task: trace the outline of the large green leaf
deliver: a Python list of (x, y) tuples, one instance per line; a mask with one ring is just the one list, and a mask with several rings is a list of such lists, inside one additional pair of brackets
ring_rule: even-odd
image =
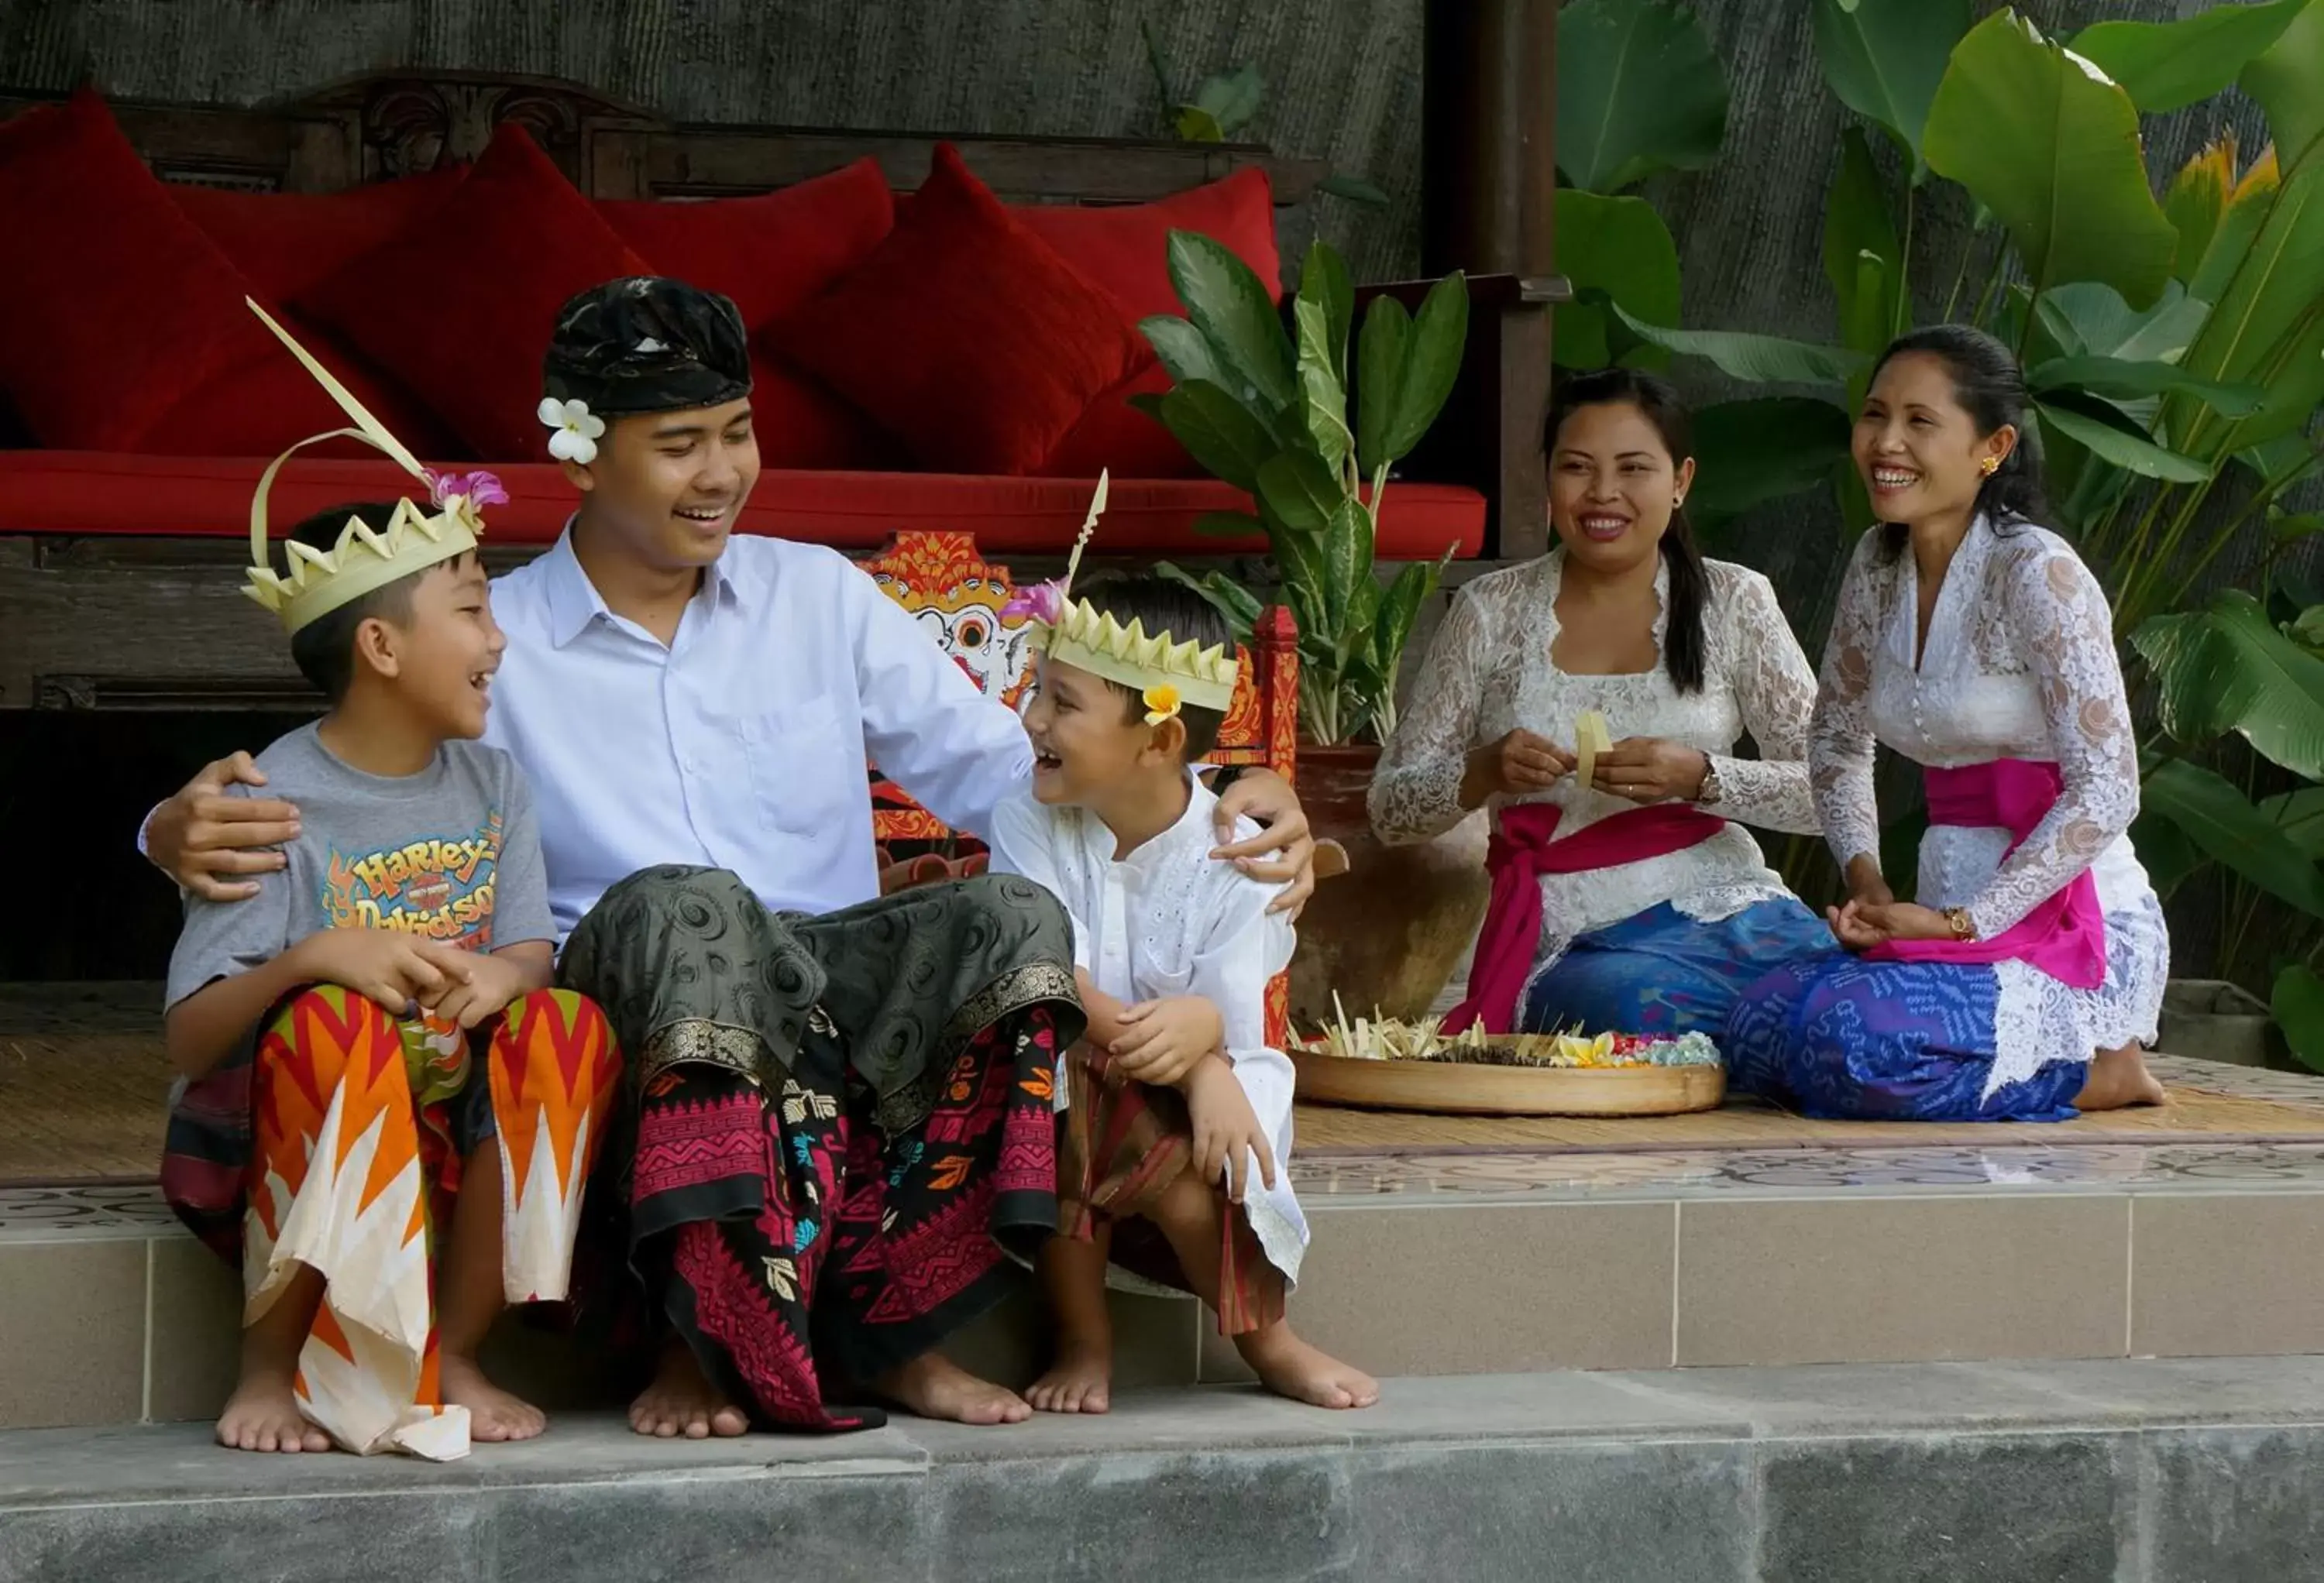
[[(1258, 112), (1263, 97), (1264, 82), (1256, 66), (1246, 64), (1233, 72), (1210, 78), (1202, 84), (1193, 104), (1180, 107), (1180, 133), (1193, 141), (1223, 141), (1240, 133)], [(1189, 112), (1200, 118), (1209, 130), (1209, 135), (1198, 136), (1185, 129)]]
[(1208, 342), (1230, 391), (1247, 404), (1275, 413), (1288, 406), (1295, 397), (1292, 349), (1271, 293), (1250, 267), (1223, 244), (1198, 233), (1174, 229), (1168, 236), (1167, 259), (1171, 280), (1190, 320)]
[(1202, 379), (1224, 388), (1231, 379), (1213, 354), (1209, 342), (1189, 320), (1176, 316), (1152, 316), (1141, 321), (1140, 330), (1176, 383), (1184, 384)]
[(2155, 768), (2142, 782), (2142, 801), (2147, 812), (2173, 823), (2208, 855), (2259, 888), (2311, 916), (2324, 919), (2324, 874), (2240, 790), (2218, 774), (2183, 760), (2172, 759)]
[(2080, 445), (2102, 460), (2142, 476), (2177, 483), (2204, 483), (2211, 474), (2202, 464), (2164, 448), (2142, 434), (2135, 434), (2101, 418), (2070, 408), (2054, 394), (2048, 400), (2036, 399), (2033, 404), (2046, 432), (2053, 429)]
[(1842, 387), (1869, 362), (1863, 354), (1843, 347), (1826, 346), (1746, 332), (1691, 331), (1651, 324), (1633, 317), (1616, 305), (1611, 310), (1636, 336), (1676, 353), (1705, 358), (1731, 376), (1754, 382), (1776, 382)]
[(1353, 289), (1347, 265), (1339, 252), (1319, 239), (1311, 244), (1302, 266), (1299, 299), (1315, 301), (1323, 311), (1328, 345), (1332, 349), (1332, 371), (1344, 390), (1348, 379), (1347, 348), (1353, 324)]
[(1389, 464), (1387, 446), (1400, 399), (1413, 330), (1411, 317), (1396, 298), (1384, 295), (1375, 299), (1366, 313), (1358, 345), (1357, 422), (1359, 463), (1367, 476), (1375, 474)]
[(1617, 192), (1659, 170), (1702, 169), (1716, 161), (1723, 141), (1729, 102), (1723, 65), (1692, 8), (1667, 0), (1570, 0), (1558, 9), (1555, 153), (1570, 185), (1605, 195)]
[(2209, 859), (2178, 824), (2156, 813), (2144, 812), (2132, 824), (2128, 837), (2158, 896), (2167, 900), (2181, 884), (2205, 867)]
[(2162, 726), (2176, 741), (2199, 747), (2230, 732), (2241, 735), (2264, 757), (2310, 780), (2324, 780), (2324, 662), (2287, 638), (2269, 621), (2264, 606), (2250, 594), (2231, 588), (2214, 594), (2203, 610), (2153, 617), (2134, 632), (2131, 642), (2153, 669), (2160, 691)]
[(2304, 963), (2293, 962), (2282, 967), (2272, 987), (2270, 1010), (2293, 1055), (2314, 1071), (2324, 1072), (2324, 980)]
[(1237, 643), (1248, 643), (1263, 606), (1259, 599), (1223, 572), (1213, 568), (1196, 575), (1166, 560), (1154, 565), (1155, 575), (1186, 587), (1203, 596), (1226, 621)]
[[(2216, 271), (2208, 256), (2198, 282), (2221, 288), (2213, 310), (2182, 361), (2189, 372), (2205, 380), (2258, 384), (2270, 390), (2270, 399), (2260, 413), (2242, 419), (2226, 419), (2181, 397), (2165, 404), (2164, 429), (2181, 451), (2206, 458), (2231, 454), (2301, 428), (2324, 391), (2324, 146), (2319, 147), (2285, 172), (2233, 270)], [(2242, 206), (2238, 199), (2211, 244), (2215, 255), (2235, 244)]]
[(2151, 192), (2140, 150), (2137, 113), (2126, 94), (2006, 9), (1987, 18), (1960, 41), (1931, 108), (1923, 147), (1931, 168), (1964, 186), (2006, 224), (2036, 295), (2061, 281), (2101, 281), (2113, 285), (2135, 308), (2154, 303), (2170, 277), (2179, 237)]
[(1465, 275), (1458, 272), (1437, 281), (1425, 298), (1407, 342), (1404, 369), (1397, 382), (1393, 414), (1384, 437), (1382, 456), (1370, 459), (1376, 467), (1382, 461), (1392, 463), (1407, 455), (1433, 425), (1453, 391), (1466, 348), (1469, 308)]
[(1692, 430), (1698, 472), (1686, 502), (1690, 520), (1708, 534), (1758, 504), (1821, 486), (1831, 475), (1833, 466), (1848, 459), (1851, 425), (1848, 413), (1830, 401), (1803, 397), (1776, 397), (1723, 402), (1699, 409)]
[(2306, 155), (2324, 133), (2324, 0), (2310, 0), (2274, 44), (2247, 65), (2238, 80), (2242, 90), (2263, 106), (2280, 160), (2287, 170)]
[(1566, 369), (1594, 369), (1607, 366), (1616, 360), (1609, 330), (1615, 322), (1605, 304), (1610, 302), (1651, 323), (1674, 323), (1679, 318), (1681, 288), (1679, 254), (1666, 225), (1651, 205), (1637, 198), (1604, 196), (1563, 187), (1554, 193), (1556, 268), (1573, 287), (1578, 300), (1560, 307), (1552, 317), (1554, 363)]
[(2259, 804), (2262, 812), (2311, 861), (2324, 861), (2324, 787), (2307, 787), (2264, 799)]
[(1305, 436), (1328, 467), (1337, 472), (1353, 448), (1354, 439), (1345, 422), (1346, 397), (1337, 371), (1328, 308), (1320, 299), (1307, 295), (1304, 289), (1294, 308), (1297, 331), (1297, 363)]
[(1922, 142), (1932, 103), (1953, 51), (1970, 26), (1970, 0), (1814, 0), (1814, 34), (1825, 78), (1842, 102), (1885, 129), (1907, 153), (1915, 184), (1926, 175)]
[(2246, 65), (2275, 43), (2308, 0), (2273, 0), (2265, 5), (2218, 5), (2171, 23), (2107, 21), (2085, 28), (2072, 38), (2069, 47), (2098, 66), (2125, 89), (2141, 112), (2157, 113), (2176, 109), (2221, 92), (2235, 82)]
[(1176, 386), (1163, 395), (1157, 409), (1161, 420), (1200, 465), (1214, 476), (1247, 492), (1257, 490), (1261, 465), (1277, 452), (1273, 438), (1227, 391), (1203, 379)]
[(2235, 140), (2230, 136), (2217, 141), (2194, 156), (2173, 177), (2165, 192), (2162, 207), (2179, 236), (2172, 273), (2182, 283), (2192, 280), (2225, 214), (2236, 184)]
[(1256, 496), (1271, 519), (1297, 533), (1314, 534), (1324, 531), (1347, 497), (1337, 477), (1314, 455), (1299, 450), (1278, 451), (1256, 467)]
[[(1875, 355), (1903, 328), (1901, 303), (1904, 262), (1886, 188), (1873, 160), (1868, 141), (1860, 128), (1851, 125), (1842, 132), (1840, 164), (1828, 195), (1822, 245), (1823, 270), (1834, 290), (1845, 344), (1859, 352)], [(1674, 322), (1677, 316), (1634, 308), (1655, 323)]]
[(1381, 592), (1372, 575), (1373, 550), (1370, 516), (1357, 501), (1342, 499), (1322, 535), (1324, 579), (1322, 591), (1326, 603), (1336, 617), (1327, 639), (1333, 646), (1335, 664), (1344, 666), (1360, 645), (1368, 640)]
[(2113, 288), (2093, 281), (2059, 285), (2043, 295), (2036, 308), (2039, 323), (2063, 356), (2096, 356), (2134, 362), (2178, 363), (2203, 326), (2209, 310), (2207, 303), (2191, 299), (2174, 282), (2167, 284), (2158, 300), (2144, 311), (2134, 311)]
[(2026, 372), (2027, 385), (2036, 392), (2079, 390), (2113, 400), (2134, 400), (2181, 391), (2218, 412), (2234, 418), (2258, 411), (2267, 395), (2264, 390), (2249, 384), (2229, 384), (2200, 380), (2174, 364), (2155, 360), (2133, 361), (2113, 356), (2088, 354), (2049, 359)]

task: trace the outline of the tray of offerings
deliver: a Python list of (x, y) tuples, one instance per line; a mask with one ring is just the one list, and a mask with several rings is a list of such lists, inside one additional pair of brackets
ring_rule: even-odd
[(1443, 1035), (1432, 1020), (1416, 1024), (1360, 1020), (1351, 1025), (1344, 1017), (1309, 1040), (1295, 1042), (1289, 1054), (1296, 1071), (1296, 1096), (1301, 1102), (1453, 1114), (1606, 1117), (1665, 1115), (1715, 1109), (1725, 1097), (1724, 1070), (1715, 1045), (1700, 1033), (1673, 1041), (1610, 1034), (1490, 1035), (1472, 1027), (1455, 1036)]

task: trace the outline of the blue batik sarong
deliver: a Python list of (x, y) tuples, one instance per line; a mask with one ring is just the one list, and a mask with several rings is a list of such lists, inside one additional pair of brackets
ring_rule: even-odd
[(1786, 962), (1831, 949), (1833, 939), (1826, 924), (1794, 897), (1760, 901), (1727, 919), (1707, 922), (1687, 917), (1665, 902), (1611, 925), (1575, 937), (1562, 958), (1531, 981), (1526, 997), (1520, 1027), (1529, 1033), (1609, 1032), (1674, 1037), (1697, 1031), (1717, 1041), (1725, 1032), (1732, 1008), (1744, 989)]

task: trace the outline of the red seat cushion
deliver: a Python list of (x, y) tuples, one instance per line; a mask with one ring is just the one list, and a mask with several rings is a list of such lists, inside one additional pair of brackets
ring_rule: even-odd
[[(138, 450), (185, 456), (272, 457), (307, 437), (351, 426), (348, 418), (308, 372), (269, 334), (250, 359), (217, 375), (191, 392), (157, 423)], [(418, 455), (438, 460), (460, 460), (468, 454), (434, 413), (337, 341), (329, 332), (283, 309), (276, 317), (395, 437)], [(305, 455), (366, 457), (378, 454), (362, 442), (340, 438), (318, 446)]]
[(156, 428), (185, 399), (223, 373), (248, 365), (275, 343), (243, 304), (253, 287), (185, 215), (123, 135), (100, 97), (85, 89), (62, 105), (35, 108), (0, 126), (0, 296), (15, 307), (0, 341), (0, 378), (26, 425), (44, 446), (126, 450), (169, 441)]
[(639, 255), (650, 260), (658, 271), (733, 299), (747, 328), (755, 333), (825, 289), (869, 255), (894, 225), (894, 198), (877, 161), (868, 156), (838, 170), (763, 195), (711, 200), (600, 200), (595, 209)]
[(875, 418), (929, 468), (973, 474), (1015, 474), (1038, 467), (1100, 395), (1127, 376), (1139, 354), (1116, 305), (1023, 225), (966, 167), (954, 149), (939, 144), (929, 177), (880, 247), (840, 281), (771, 327), (762, 343)]
[[(862, 553), (876, 549), (897, 529), (937, 524), (974, 533), (981, 549), (993, 557), (1063, 554), (1086, 511), (1090, 485), (1081, 480), (837, 472), (765, 473), (742, 516), (742, 529)], [(253, 461), (22, 450), (0, 453), (0, 534), (245, 535), (250, 500), (262, 464)], [(1208, 538), (1194, 532), (1194, 520), (1208, 511), (1249, 510), (1249, 499), (1216, 480), (1113, 481), (1103, 541), (1109, 555), (1209, 556), (1262, 552), (1263, 543)], [(1389, 489), (1378, 546), (1380, 559), (1402, 560), (1480, 554), (1486, 503), (1475, 491), (1450, 485), (1399, 483)], [(338, 504), (406, 492), (410, 482), (389, 462), (300, 460), (287, 464), (270, 498), (277, 533), (305, 516)], [(488, 543), (552, 543), (576, 504), (575, 492), (553, 464), (495, 467), (512, 500), (486, 512)]]
[(616, 277), (653, 272), (650, 265), (630, 250), (520, 127), (503, 123), (469, 175), (441, 204), (410, 221), (395, 236), (346, 265), (297, 302), (435, 410), (475, 456), (491, 463), (530, 459), (545, 456), (547, 433), (537, 420), (542, 364), (558, 309), (577, 292)]
[[(1250, 267), (1278, 302), (1282, 292), (1270, 181), (1263, 169), (1251, 168), (1213, 183), (1144, 205), (1100, 207), (1028, 205), (1015, 211), (1022, 220), (1118, 303), (1131, 331), (1148, 316), (1184, 314), (1167, 269), (1167, 236), (1174, 228), (1193, 231), (1222, 243)], [(1141, 359), (1128, 379), (1101, 397), (1038, 470), (1047, 474), (1092, 478), (1103, 467), (1139, 477), (1202, 477), (1201, 468), (1160, 423), (1128, 404), (1130, 395), (1167, 391), (1171, 383), (1140, 336)]]
[(180, 208), (265, 297), (284, 302), (309, 291), (363, 253), (383, 244), (446, 199), (466, 178), (467, 167), (455, 164), (419, 176), (370, 184), (337, 193), (270, 193), (173, 185), (167, 189)]

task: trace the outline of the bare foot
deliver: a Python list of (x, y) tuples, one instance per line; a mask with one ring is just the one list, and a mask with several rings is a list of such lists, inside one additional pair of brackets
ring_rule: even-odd
[(300, 1453), (327, 1451), (332, 1448), (328, 1437), (300, 1411), (289, 1375), (245, 1373), (222, 1413), (217, 1430), (217, 1439), (222, 1446), (253, 1451)]
[(474, 1359), (442, 1351), (439, 1355), (439, 1377), (443, 1402), (466, 1407), (469, 1413), (471, 1440), (481, 1442), (521, 1441), (540, 1436), (548, 1425), (544, 1412), (490, 1382)]
[(1015, 1393), (967, 1373), (937, 1353), (930, 1352), (884, 1374), (870, 1383), (877, 1393), (918, 1416), (981, 1426), (1020, 1423), (1030, 1418), (1031, 1407)]
[(1036, 1411), (1058, 1413), (1104, 1413), (1110, 1411), (1111, 1348), (1107, 1342), (1069, 1339), (1061, 1341), (1052, 1367), (1026, 1392), (1026, 1399)]
[(1336, 1360), (1296, 1336), (1286, 1321), (1234, 1339), (1239, 1352), (1268, 1388), (1292, 1400), (1330, 1409), (1369, 1408), (1379, 1400), (1379, 1384), (1367, 1375)]
[(2084, 1087), (2073, 1101), (2078, 1110), (2097, 1111), (2137, 1106), (2163, 1104), (2168, 1100), (2163, 1084), (2146, 1070), (2143, 1051), (2135, 1045), (2098, 1053), (2093, 1061)]
[(661, 1438), (730, 1438), (742, 1435), (749, 1430), (748, 1417), (713, 1386), (703, 1373), (688, 1345), (675, 1338), (665, 1347), (655, 1378), (632, 1404), (628, 1415), (632, 1429), (641, 1434)]

